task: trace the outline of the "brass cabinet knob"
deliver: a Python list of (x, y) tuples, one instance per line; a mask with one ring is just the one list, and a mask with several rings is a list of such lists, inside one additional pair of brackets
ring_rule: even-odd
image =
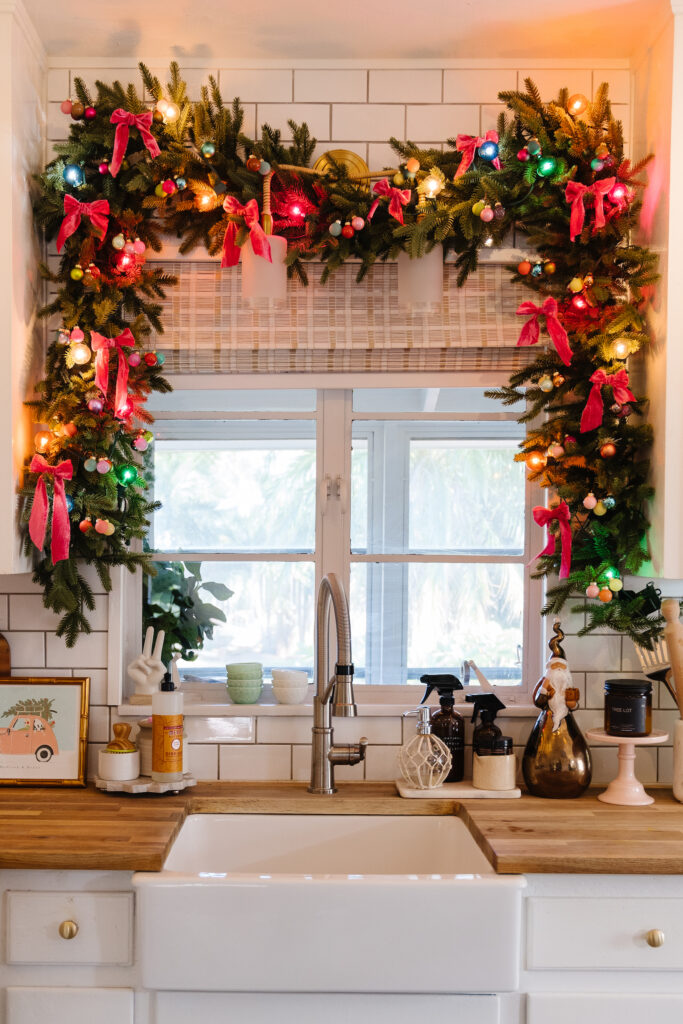
[(645, 937), (648, 945), (653, 948), (661, 947), (665, 941), (665, 935), (663, 931), (659, 929), (652, 929), (647, 932)]
[(79, 930), (77, 923), (71, 920), (66, 920), (61, 922), (58, 929), (60, 937), (66, 940), (70, 940), (75, 938)]

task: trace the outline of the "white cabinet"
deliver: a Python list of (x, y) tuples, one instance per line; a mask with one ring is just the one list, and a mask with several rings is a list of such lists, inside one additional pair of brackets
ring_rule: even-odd
[(129, 965), (132, 961), (133, 945), (133, 893), (94, 893), (9, 891), (7, 895), (7, 964)]
[(604, 1024), (641, 1024), (645, 1021), (654, 1021), (658, 1024), (679, 1024), (683, 1019), (683, 995), (671, 994), (635, 994), (601, 993), (579, 994), (572, 992), (550, 992), (533, 994), (528, 997), (526, 1024)]
[(134, 992), (128, 989), (65, 988), (9, 987), (6, 993), (6, 1024), (87, 1024), (134, 1024)]

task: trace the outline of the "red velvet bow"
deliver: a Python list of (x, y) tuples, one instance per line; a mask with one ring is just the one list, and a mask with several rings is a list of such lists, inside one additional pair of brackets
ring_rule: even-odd
[[(402, 225), (404, 224), (402, 207), (407, 205), (410, 201), (411, 197), (411, 189), (401, 190), (390, 185), (388, 179), (384, 178), (374, 184), (373, 191), (377, 196), (389, 196), (389, 214), (397, 220)], [(367, 219), (371, 220), (376, 210), (380, 199), (376, 199), (369, 210)]]
[(154, 160), (160, 153), (160, 148), (150, 130), (153, 118), (152, 110), (136, 115), (118, 107), (110, 116), (110, 122), (117, 125), (116, 129), (112, 159), (109, 165), (110, 173), (114, 176), (118, 175), (128, 144), (130, 127), (136, 127), (145, 146)]
[(585, 216), (584, 197), (589, 194), (592, 196), (595, 214), (593, 233), (605, 226), (604, 198), (614, 185), (616, 180), (613, 177), (599, 180), (589, 186), (571, 180), (566, 186), (565, 195), (566, 201), (572, 204), (570, 219), (570, 237), (572, 242), (581, 234), (584, 224)]
[(623, 404), (629, 401), (635, 401), (635, 397), (629, 388), (629, 379), (627, 371), (623, 368), (612, 375), (607, 374), (601, 369), (596, 370), (589, 379), (593, 386), (582, 414), (580, 426), (581, 433), (591, 430), (601, 425), (603, 418), (604, 408), (601, 389), (606, 384), (611, 385), (615, 402)]
[[(569, 576), (571, 564), (572, 535), (570, 525), (570, 511), (567, 502), (563, 501), (553, 509), (549, 509), (543, 506), (535, 506), (532, 511), (535, 522), (540, 526), (547, 526), (554, 520), (558, 522), (561, 545), (561, 563), (559, 578), (563, 579)], [(546, 555), (554, 555), (556, 548), (556, 536), (548, 531), (548, 539), (545, 547), (536, 555), (536, 559)]]
[[(258, 204), (255, 199), (250, 199), (244, 207), (235, 197), (229, 196), (224, 200), (223, 207), (226, 212), (233, 216), (242, 216), (249, 231), (254, 254), (262, 257), (272, 263), (271, 247), (268, 238), (260, 224)], [(238, 226), (231, 220), (226, 230), (224, 238), (221, 267), (231, 267), (239, 264), (240, 254), (240, 247), (236, 245), (235, 240)]]
[(517, 315), (531, 316), (523, 327), (516, 346), (529, 346), (535, 344), (539, 341), (540, 334), (539, 317), (544, 314), (546, 321), (546, 328), (560, 358), (565, 365), (569, 365), (572, 357), (572, 351), (570, 347), (567, 333), (558, 318), (558, 305), (555, 299), (548, 296), (540, 307), (529, 301), (523, 302), (516, 311)]
[[(498, 144), (499, 140), (498, 132), (492, 130), (488, 130), (484, 137), (478, 137), (460, 134), (456, 137), (456, 150), (463, 154), (461, 161), (454, 176), (454, 180), (466, 173), (473, 161), (477, 149), (486, 141), (491, 141)], [(497, 156), (491, 163), (497, 170), (501, 169), (500, 159)]]
[(51, 541), (51, 555), (53, 564), (68, 558), (70, 542), (70, 523), (64, 484), (64, 480), (71, 480), (73, 475), (73, 467), (70, 460), (64, 460), (55, 466), (50, 466), (41, 454), (33, 457), (29, 467), (30, 471), (39, 475), (34, 494), (32, 509), (29, 522), (29, 532), (31, 539), (38, 550), (43, 550), (49, 513), (49, 508), (45, 478), (48, 474), (53, 477), (53, 507)]
[(82, 203), (69, 194), (64, 195), (64, 210), (65, 216), (58, 233), (57, 240), (57, 251), (60, 252), (66, 240), (73, 235), (80, 225), (82, 216), (88, 216), (93, 226), (102, 238), (106, 233), (108, 225), (109, 204), (108, 200), (96, 200), (91, 203)]
[(95, 375), (95, 384), (102, 392), (105, 397), (108, 391), (109, 377), (109, 351), (115, 348), (118, 352), (118, 366), (114, 406), (116, 417), (125, 418), (129, 411), (128, 406), (128, 379), (129, 373), (127, 356), (123, 351), (123, 346), (134, 347), (136, 343), (133, 335), (128, 327), (120, 334), (114, 338), (108, 338), (96, 332), (91, 332), (91, 347), (96, 352)]

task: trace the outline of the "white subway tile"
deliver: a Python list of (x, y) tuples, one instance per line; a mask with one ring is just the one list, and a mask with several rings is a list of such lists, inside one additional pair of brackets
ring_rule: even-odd
[(219, 72), (219, 82), (224, 101), (229, 102), (235, 97), (245, 101), (258, 103), (265, 102), (291, 103), (293, 95), (293, 74), (291, 69), (255, 69), (221, 68)]
[(571, 669), (579, 671), (592, 671), (617, 672), (621, 671), (621, 636), (607, 633), (605, 634), (594, 634), (580, 638), (568, 635), (562, 643)]
[(261, 716), (257, 718), (256, 738), (257, 744), (266, 743), (306, 743), (311, 741), (312, 715), (288, 717)]
[(375, 171), (387, 168), (397, 168), (400, 161), (398, 156), (388, 143), (383, 142), (381, 143), (370, 143), (368, 146), (368, 157), (367, 161), (371, 170)]
[(298, 124), (307, 123), (311, 136), (317, 139), (325, 140), (330, 138), (330, 105), (323, 103), (318, 104), (266, 103), (258, 103), (257, 108), (257, 123), (259, 135), (262, 124), (268, 124), (273, 128), (281, 131), (283, 142), (292, 141), (292, 131), (288, 124), (290, 119)]
[(630, 103), (631, 73), (629, 69), (594, 69), (593, 74), (593, 96), (598, 88), (603, 82), (607, 82), (609, 86), (609, 95), (612, 103), (619, 103), (626, 104)]
[(295, 69), (294, 74), (294, 102), (351, 102), (364, 103), (367, 99), (367, 72), (362, 69)]
[(31, 667), (46, 667), (45, 652), (45, 635), (40, 632), (21, 632), (9, 631), (4, 634), (10, 646), (12, 668)]
[(422, 69), (406, 70), (393, 69), (389, 70), (369, 70), (369, 101), (380, 103), (440, 103), (442, 98), (442, 71), (438, 69)]
[(673, 778), (673, 747), (661, 747), (658, 752), (658, 774), (657, 781), (660, 783), (671, 785)]
[(0, 631), (6, 631), (9, 627), (9, 611), (8, 596), (3, 593), (0, 597)]
[(194, 744), (209, 743), (253, 743), (255, 738), (255, 719), (251, 717), (205, 717), (185, 716), (185, 728), (190, 742)]
[(405, 136), (405, 107), (397, 104), (368, 104), (362, 105), (337, 103), (332, 105), (332, 139), (340, 141), (363, 138), (369, 141), (384, 141), (393, 136), (403, 140)]
[(500, 104), (486, 104), (481, 107), (480, 116), (480, 133), (483, 134), (490, 130), (497, 130), (498, 124), (498, 119), (501, 113), (510, 113), (504, 105)]
[(108, 699), (108, 677), (107, 670), (102, 668), (84, 668), (77, 669), (77, 675), (80, 677), (85, 677), (90, 679), (90, 702), (93, 704), (106, 704)]
[(406, 137), (412, 141), (437, 139), (443, 141), (460, 133), (478, 135), (480, 125), (479, 106), (463, 104), (427, 104), (423, 105), (408, 105), (407, 110)]
[[(209, 86), (209, 76), (211, 75), (218, 80), (218, 68), (189, 68), (182, 64), (181, 69), (181, 74), (187, 86), (187, 96), (193, 102), (201, 100), (201, 86)], [(163, 68), (150, 68), (152, 74), (157, 76), (166, 94), (168, 82), (170, 78), (169, 67)], [(151, 95), (145, 91), (145, 99), (152, 99)], [(231, 100), (232, 96), (226, 98)]]
[(105, 590), (101, 582), (95, 566), (94, 564), (88, 565), (79, 564), (79, 573), (89, 584), (94, 594), (105, 594)]
[(664, 684), (654, 682), (653, 685), (653, 705), (663, 709), (674, 709), (678, 706), (675, 701)]
[(12, 663), (12, 676), (16, 676), (24, 678), (32, 677), (43, 678), (52, 678), (56, 675), (67, 677), (73, 676), (73, 672), (69, 669), (61, 669), (56, 673), (54, 669), (41, 667), (40, 668), (32, 667), (17, 667)]
[(291, 745), (282, 745), (257, 744), (241, 746), (220, 745), (220, 778), (224, 780), (245, 781), (291, 780)]
[(502, 91), (509, 91), (517, 89), (517, 72), (513, 70), (445, 69), (444, 74), (444, 87), (443, 102), (448, 103), (475, 103), (498, 104), (498, 94)]
[[(585, 625), (585, 608), (578, 599), (570, 599), (559, 614), (561, 629), (566, 635), (575, 634)], [(546, 616), (544, 620), (546, 642), (554, 636), (553, 627), (554, 617), (550, 616)], [(574, 612), (570, 609), (581, 606), (581, 612)]]
[(604, 727), (604, 710), (598, 709), (584, 709), (578, 708), (573, 714), (576, 722), (584, 735), (589, 729), (600, 729)]
[(64, 141), (68, 138), (71, 124), (71, 118), (61, 112), (59, 103), (49, 102), (47, 106), (46, 133), (46, 138), (51, 141)]
[(49, 102), (55, 102), (60, 103), (69, 98), (70, 82), (68, 68), (60, 69), (54, 68), (47, 71), (46, 81), (47, 83), (47, 98)]
[(637, 676), (641, 676), (641, 665), (633, 642), (628, 637), (622, 637), (622, 653), (621, 668), (623, 672), (628, 672), (632, 675)]
[(91, 782), (98, 773), (98, 758), (99, 752), (105, 748), (105, 743), (89, 743), (87, 745), (87, 753), (86, 778)]
[[(605, 786), (615, 778), (618, 772), (617, 755), (617, 747), (608, 747), (592, 748), (591, 753), (593, 769), (592, 785)], [(637, 747), (636, 751), (635, 770), (636, 776), (645, 786), (657, 782), (657, 747)]]
[(654, 730), (662, 730), (668, 732), (668, 737), (663, 745), (669, 746), (673, 746), (673, 734), (676, 721), (680, 719), (680, 712), (676, 709), (669, 709), (665, 710), (654, 710), (652, 716), (652, 726)]
[(77, 668), (88, 666), (103, 668), (107, 667), (107, 632), (95, 632), (90, 634), (81, 635), (73, 648), (67, 648), (65, 640), (52, 634), (48, 634), (46, 638), (47, 644), (47, 665), (55, 668), (66, 667)]
[(109, 707), (91, 706), (89, 712), (88, 735), (89, 742), (102, 742), (106, 744), (110, 738), (109, 727)]
[[(311, 776), (311, 746), (295, 745), (292, 749), (292, 777), (294, 781), (309, 781)], [(339, 765), (334, 767), (335, 781), (362, 781), (364, 777), (364, 762), (357, 765)]]
[(585, 69), (536, 69), (532, 67), (520, 71), (518, 76), (519, 88), (524, 91), (524, 78), (531, 78), (539, 89), (543, 102), (555, 101), (560, 89), (566, 87), (569, 91), (569, 95), (580, 93), (590, 98), (592, 89), (592, 71)]
[(48, 141), (46, 143), (45, 158), (45, 162), (48, 163), (52, 162), (55, 159), (61, 155), (55, 149), (56, 143)]
[[(43, 630), (52, 631), (56, 630), (61, 617), (50, 610), (45, 608), (41, 596), (37, 594), (11, 595), (9, 605), (10, 627), (15, 630)], [(106, 630), (108, 625), (107, 612), (107, 600), (97, 601), (94, 611), (87, 613), (91, 627), (95, 630)]]
[(0, 593), (12, 594), (23, 593), (27, 593), (38, 594), (42, 593), (41, 588), (33, 582), (31, 573), (21, 573), (0, 576)]
[(243, 115), (242, 133), (251, 138), (255, 138), (257, 130), (256, 123), (256, 103), (242, 103)]
[(375, 781), (386, 780), (393, 780), (401, 776), (398, 766), (398, 753), (401, 746), (370, 746), (366, 754), (366, 770), (365, 775), (366, 779)]
[(218, 747), (212, 744), (200, 745), (190, 743), (188, 749), (188, 764), (187, 769), (199, 780), (218, 780)]
[(364, 736), (368, 739), (370, 744), (402, 744), (401, 718), (397, 716), (393, 717), (380, 717), (360, 716), (355, 718), (341, 718), (333, 719), (334, 733), (334, 741), (340, 743), (357, 743), (360, 737)]

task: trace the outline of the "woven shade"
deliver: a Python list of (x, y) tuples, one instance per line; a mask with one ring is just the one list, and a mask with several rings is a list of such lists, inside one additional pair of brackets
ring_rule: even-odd
[(216, 262), (183, 260), (162, 263), (163, 269), (178, 276), (179, 285), (169, 289), (161, 313), (166, 333), (152, 338), (152, 344), (166, 356), (168, 372), (197, 373), (319, 372), (514, 369), (528, 359), (528, 352), (515, 348), (521, 325), (515, 313), (521, 299), (504, 266), (482, 266), (460, 290), (456, 286), (456, 267), (445, 265), (443, 303), (440, 312), (407, 316), (398, 306), (396, 264), (377, 265), (360, 285), (355, 283), (356, 265), (343, 265), (324, 286), (320, 284), (322, 265), (310, 263), (308, 288), (293, 280), (289, 282), (287, 308), (273, 312), (247, 310), (241, 300), (240, 267), (222, 271)]

